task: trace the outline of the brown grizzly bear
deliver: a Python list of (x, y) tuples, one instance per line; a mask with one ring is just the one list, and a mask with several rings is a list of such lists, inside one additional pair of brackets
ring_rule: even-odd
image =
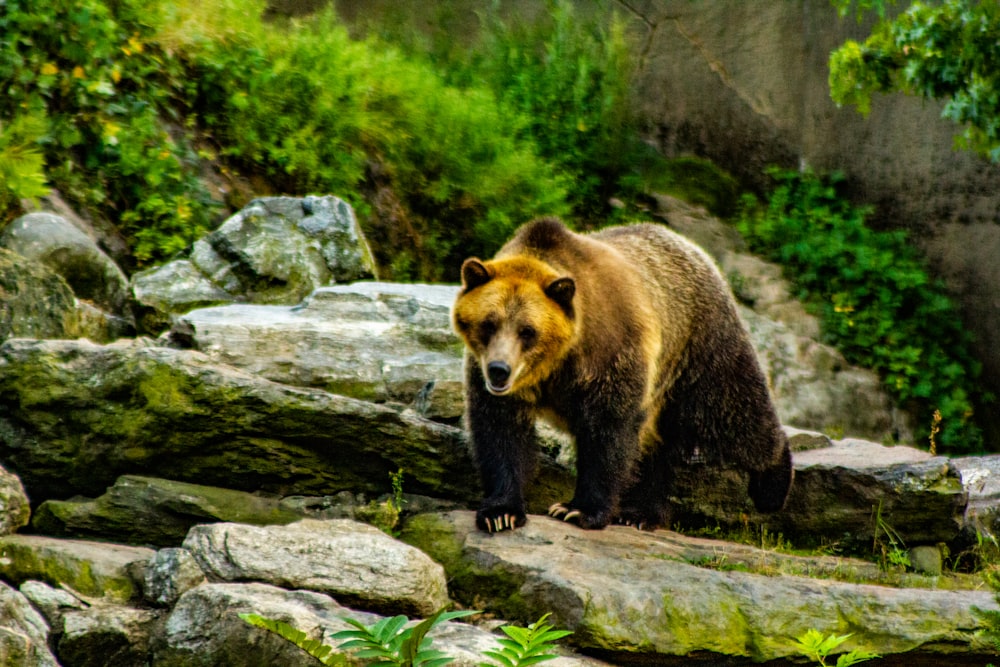
[(462, 288), (453, 307), (453, 325), (466, 344), (467, 423), (486, 495), (477, 514), (477, 527), (490, 533), (523, 525), (526, 519), (524, 487), (533, 472), (535, 418), (543, 417), (572, 434), (577, 444), (577, 478), (574, 498), (551, 507), (549, 513), (585, 528), (602, 528), (612, 521), (650, 528), (667, 525), (674, 468), (679, 462), (695, 458), (738, 465), (750, 472), (749, 494), (759, 511), (777, 511), (783, 506), (794, 476), (788, 442), (776, 415), (765, 380), (727, 284), (710, 258), (696, 245), (660, 225), (640, 224), (609, 228), (586, 236), (569, 231), (558, 219), (544, 218), (522, 226), (492, 261), (470, 258), (462, 265)]

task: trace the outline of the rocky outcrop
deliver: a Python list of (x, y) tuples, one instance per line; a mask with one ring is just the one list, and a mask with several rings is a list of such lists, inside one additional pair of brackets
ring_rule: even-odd
[(60, 667), (47, 645), (49, 626), (39, 612), (33, 608), (27, 599), (17, 591), (0, 581), (0, 638), (0, 663), (7, 665), (18, 665), (44, 667)]
[(133, 275), (133, 288), (136, 300), (162, 318), (212, 303), (239, 302), (296, 304), (322, 285), (361, 279), (373, 275), (373, 264), (353, 211), (347, 203), (334, 196), (301, 198), (275, 197), (256, 199), (210, 234), (195, 243), (188, 257)]

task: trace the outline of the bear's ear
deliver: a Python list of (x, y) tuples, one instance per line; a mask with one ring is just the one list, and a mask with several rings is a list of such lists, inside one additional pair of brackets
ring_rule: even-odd
[(562, 277), (554, 280), (545, 288), (545, 294), (551, 299), (561, 306), (567, 314), (572, 315), (573, 311), (572, 301), (575, 294), (575, 283), (573, 279), (569, 277)]
[(480, 286), (488, 282), (492, 279), (492, 275), (489, 269), (482, 261), (477, 258), (469, 258), (462, 265), (461, 273), (464, 290), (468, 291)]

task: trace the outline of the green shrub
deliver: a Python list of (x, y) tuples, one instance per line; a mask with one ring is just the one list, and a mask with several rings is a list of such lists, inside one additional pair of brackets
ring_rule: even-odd
[[(843, 352), (849, 361), (878, 371), (890, 393), (916, 416), (924, 433), (930, 434), (932, 422), (941, 429), (934, 436), (940, 451), (952, 453), (974, 452), (983, 449), (981, 432), (974, 422), (972, 396), (981, 394), (975, 384), (981, 370), (969, 351), (970, 339), (942, 283), (931, 279), (915, 249), (902, 231), (874, 231), (865, 225), (866, 210), (853, 207), (838, 194), (839, 175), (823, 180), (809, 173), (771, 171), (778, 184), (764, 209), (749, 207), (737, 225), (753, 249), (781, 263), (811, 310), (821, 317), (826, 338)], [(940, 410), (940, 424), (935, 423), (934, 410)]]
[(570, 195), (575, 215), (591, 222), (601, 221), (609, 214), (608, 198), (618, 195), (629, 196), (639, 191), (641, 183), (635, 169), (643, 151), (629, 97), (634, 67), (623, 21), (618, 15), (590, 8), (594, 15), (581, 15), (568, 0), (548, 0), (547, 11), (530, 21), (501, 19), (498, 6), (482, 14), (483, 38), (469, 76), (486, 80), (504, 106), (522, 114), (530, 121), (521, 130), (538, 144), (540, 155), (558, 165), (571, 181)]
[(332, 12), (260, 34), (242, 44), (211, 45), (194, 58), (195, 78), (200, 82), (197, 106), (204, 124), (223, 147), (222, 154), (243, 170), (264, 174), (279, 190), (292, 194), (333, 191), (347, 196), (363, 213), (371, 210), (361, 195), (382, 178), (402, 204), (399, 224), (410, 228), (409, 244), (393, 249), (404, 256), (395, 265), (411, 267), (393, 277), (434, 279), (457, 276), (458, 266), (466, 254), (491, 254), (519, 223), (537, 214), (565, 212), (566, 189), (549, 164), (539, 158), (532, 142), (517, 138), (524, 118), (504, 112), (488, 89), (450, 87), (429, 63), (376, 40), (354, 41)]
[(9, 120), (25, 113), (47, 118), (46, 132), (38, 140), (44, 149), (45, 167), (51, 183), (73, 199), (122, 227), (135, 255), (142, 263), (165, 258), (205, 231), (212, 210), (206, 194), (198, 183), (182, 124), (172, 130), (180, 139), (171, 138), (163, 118), (170, 118), (174, 99), (183, 94), (186, 83), (178, 61), (152, 43), (153, 28), (144, 21), (146, 3), (135, 0), (121, 0), (112, 4), (96, 0), (8, 0), (0, 5), (0, 85), (6, 94), (0, 100), (0, 120)]
[(47, 128), (45, 120), (36, 116), (17, 116), (9, 124), (0, 123), (0, 222), (3, 222), (20, 212), (20, 199), (32, 199), (49, 194), (44, 169), (44, 159), (38, 144), (39, 140), (45, 133)]

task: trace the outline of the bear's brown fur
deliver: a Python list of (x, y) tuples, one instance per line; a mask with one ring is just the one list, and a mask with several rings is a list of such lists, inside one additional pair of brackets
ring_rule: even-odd
[(573, 500), (552, 507), (549, 513), (588, 528), (600, 528), (614, 521), (650, 528), (667, 524), (674, 469), (679, 462), (697, 457), (743, 467), (750, 472), (749, 494), (761, 512), (781, 509), (793, 479), (788, 443), (773, 407), (764, 378), (726, 282), (709, 257), (691, 242), (659, 225), (643, 224), (609, 228), (586, 236), (569, 231), (558, 219), (546, 218), (524, 225), (490, 262), (471, 258), (462, 267), (463, 286), (453, 309), (453, 325), (467, 346), (466, 372), (467, 420), (486, 496), (477, 514), (477, 526), (491, 532), (522, 526), (526, 518), (524, 488), (531, 475), (535, 456), (534, 421), (544, 416), (576, 437), (577, 483)]

